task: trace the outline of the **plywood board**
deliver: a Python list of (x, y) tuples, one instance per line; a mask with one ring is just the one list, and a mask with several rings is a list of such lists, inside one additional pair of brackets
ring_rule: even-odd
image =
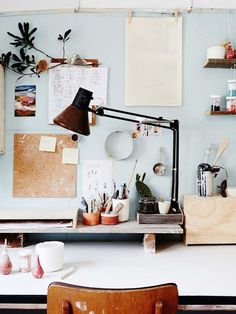
[(223, 198), (222, 196), (202, 197), (195, 195), (186, 195), (184, 198), (185, 229), (185, 244), (217, 244), (236, 243), (236, 197), (231, 197)]
[[(13, 197), (76, 197), (76, 187), (77, 165), (66, 164), (62, 164), (62, 152), (63, 148), (77, 148), (77, 143), (73, 141), (69, 135), (53, 134), (14, 134), (14, 165), (13, 188)], [(39, 151), (39, 148), (41, 135), (46, 136), (52, 136), (57, 138), (55, 152), (51, 152)]]

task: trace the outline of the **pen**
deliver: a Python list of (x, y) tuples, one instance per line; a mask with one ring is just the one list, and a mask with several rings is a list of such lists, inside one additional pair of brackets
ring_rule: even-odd
[(72, 267), (68, 269), (65, 271), (64, 272), (60, 277), (60, 281), (61, 280), (67, 277), (77, 270), (77, 266), (73, 266), (75, 267)]

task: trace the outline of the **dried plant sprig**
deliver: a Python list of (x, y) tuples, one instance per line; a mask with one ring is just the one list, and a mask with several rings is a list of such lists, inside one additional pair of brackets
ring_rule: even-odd
[(17, 36), (9, 32), (7, 32), (8, 35), (14, 38), (14, 41), (9, 44), (16, 46), (14, 47), (20, 47), (27, 48), (31, 49), (32, 48), (48, 57), (48, 58), (52, 58), (52, 57), (40, 49), (36, 47), (34, 43), (35, 38), (36, 37), (32, 35), (37, 31), (37, 28), (33, 28), (31, 31), (29, 28), (29, 23), (18, 23), (18, 27), (20, 31), (21, 35), (21, 37), (19, 36)]
[[(37, 62), (35, 56), (28, 54), (28, 49), (33, 49), (51, 59), (52, 57), (34, 45), (36, 28), (30, 29), (29, 23), (18, 23), (18, 27), (20, 32), (19, 36), (13, 34), (9, 32), (6, 33), (15, 40), (9, 44), (13, 45), (16, 48), (20, 48), (19, 54), (13, 53), (10, 51), (6, 53), (2, 53), (0, 56), (0, 64), (1, 64), (8, 69), (18, 74), (31, 76), (34, 75), (40, 76), (40, 73), (50, 69), (47, 60), (42, 59)], [(70, 39), (69, 35), (71, 32), (71, 28), (65, 32), (63, 36), (60, 33), (58, 36), (58, 40), (61, 40), (63, 44), (63, 60), (65, 57), (65, 43)]]
[(59, 33), (58, 40), (59, 40), (63, 42), (63, 57), (62, 57), (64, 60), (65, 56), (65, 43), (71, 38), (69, 37), (68, 37), (71, 32), (71, 29), (70, 29), (66, 31), (63, 36), (60, 34)]

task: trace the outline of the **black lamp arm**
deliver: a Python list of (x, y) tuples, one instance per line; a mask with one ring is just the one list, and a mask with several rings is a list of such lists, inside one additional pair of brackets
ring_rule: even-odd
[(171, 200), (171, 207), (174, 211), (178, 211), (179, 209), (178, 197), (179, 173), (179, 121), (175, 119), (171, 125), (170, 125), (173, 132), (173, 152), (172, 157), (173, 155), (172, 170), (172, 181)]
[[(169, 123), (173, 122), (173, 121), (165, 119), (162, 117), (156, 117), (145, 115), (139, 113), (135, 113), (121, 110), (116, 109), (107, 107), (101, 107), (103, 106), (99, 107), (93, 112), (96, 114), (102, 116), (107, 116), (120, 119), (124, 119), (124, 118), (117, 116), (110, 116), (105, 114), (104, 111), (109, 111), (124, 114), (132, 116), (141, 117), (146, 119), (155, 120), (158, 124), (158, 122), (163, 124), (164, 123)], [(136, 123), (138, 123), (138, 121), (136, 120), (132, 120)]]
[[(172, 177), (171, 198), (171, 208), (173, 212), (179, 211), (178, 194), (179, 169), (179, 120), (169, 120), (162, 117), (154, 117), (141, 114), (111, 108), (103, 107), (99, 107), (95, 110), (89, 107), (89, 111), (97, 115), (126, 121), (131, 122), (138, 124), (143, 124), (153, 126), (157, 126), (163, 128), (169, 129), (173, 131), (173, 150), (172, 173)], [(139, 117), (144, 118), (149, 120), (142, 121), (138, 121), (138, 120), (120, 116), (105, 114), (105, 111), (110, 111), (122, 114)]]

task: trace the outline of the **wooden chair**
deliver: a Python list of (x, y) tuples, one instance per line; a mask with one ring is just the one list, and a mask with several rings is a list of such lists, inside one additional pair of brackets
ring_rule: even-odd
[(59, 282), (53, 282), (48, 286), (47, 303), (47, 314), (118, 314), (176, 314), (178, 306), (178, 293), (177, 286), (172, 283), (155, 286), (131, 289), (105, 289), (85, 287)]

